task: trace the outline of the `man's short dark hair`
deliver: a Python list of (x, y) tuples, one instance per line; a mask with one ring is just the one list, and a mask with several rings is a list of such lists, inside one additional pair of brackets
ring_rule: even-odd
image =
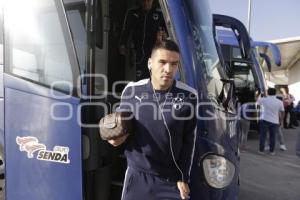
[(268, 92), (268, 95), (272, 96), (276, 95), (276, 89), (274, 88), (269, 88), (267, 92)]
[(156, 50), (161, 49), (167, 50), (169, 51), (173, 51), (179, 53), (180, 53), (178, 45), (173, 41), (168, 39), (165, 40), (154, 43), (156, 44), (153, 46), (151, 56)]

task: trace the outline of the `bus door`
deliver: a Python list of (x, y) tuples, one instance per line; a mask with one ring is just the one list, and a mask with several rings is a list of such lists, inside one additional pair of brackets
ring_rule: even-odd
[(125, 13), (131, 1), (107, 0), (63, 0), (64, 6), (72, 35), (78, 59), (80, 65), (82, 90), (80, 109), (81, 113), (81, 118), (82, 142), (83, 152), (82, 156), (83, 162), (83, 183), (84, 199), (89, 200), (99, 199), (104, 200), (110, 198), (120, 199), (126, 166), (125, 160), (123, 156), (105, 141), (101, 140), (99, 133), (98, 123), (101, 118), (108, 113), (113, 112), (118, 105), (122, 90), (129, 81), (124, 81), (126, 76), (132, 76), (126, 68), (125, 63), (125, 58), (119, 54), (119, 40), (123, 24)]
[[(98, 122), (103, 115), (113, 112), (118, 107), (122, 91), (127, 82), (135, 80), (135, 66), (134, 50), (131, 48), (126, 56), (121, 55), (119, 51), (119, 43), (125, 17), (127, 10), (138, 7), (140, 2), (133, 0), (94, 0), (96, 1), (88, 0), (85, 5), (85, 15), (84, 24), (86, 32), (87, 49), (86, 60), (86, 65), (84, 71), (83, 87), (86, 88), (85, 94), (87, 98), (82, 98), (82, 119), (85, 123), (82, 125), (83, 143), (83, 151), (84, 199), (91, 200), (99, 199), (103, 200), (110, 199), (120, 199), (124, 180), (125, 172), (127, 167), (126, 160), (123, 154), (124, 146), (119, 148), (114, 148), (105, 141), (101, 140), (99, 136)], [(64, 0), (70, 25), (74, 37), (76, 30), (75, 25), (78, 25), (79, 20), (71, 19), (77, 11), (71, 10), (72, 6), (75, 9), (82, 0)], [(73, 13), (72, 17), (68, 13)], [(76, 1), (77, 6), (73, 5)], [(66, 5), (67, 1), (69, 6)]]
[(84, 140), (83, 147), (89, 150), (88, 154), (84, 156), (84, 180), (85, 198), (88, 200), (95, 200), (120, 199), (123, 185), (124, 177), (127, 166), (122, 147), (115, 149), (105, 141), (101, 140), (99, 136), (98, 121), (106, 114), (113, 112), (118, 107), (122, 90), (129, 81), (134, 81), (135, 77), (135, 69), (133, 65), (130, 52), (126, 57), (121, 55), (119, 51), (119, 43), (124, 20), (127, 9), (139, 6), (138, 2), (130, 0), (97, 0), (87, 8), (87, 14), (92, 20), (87, 19), (87, 40), (92, 53), (86, 58), (90, 60), (90, 64), (87, 68), (87, 74), (92, 74), (89, 84), (88, 92), (91, 104), (86, 106), (83, 112), (84, 119), (87, 120), (88, 127), (83, 129)]
[(28, 199), (35, 200), (51, 200), (82, 199), (81, 140), (80, 117), (78, 110), (80, 99), (80, 85), (77, 80), (80, 73), (78, 62), (75, 55), (75, 48), (72, 41), (62, 2), (57, 0), (29, 0), (25, 1), (11, 0), (5, 4), (4, 12), (5, 50), (4, 54), (5, 68), (4, 77), (5, 131), (6, 185), (6, 198), (12, 200)]
[(110, 80), (107, 75), (108, 73), (108, 53), (109, 19), (109, 0), (98, 0), (94, 1), (90, 0), (63, 0), (66, 13), (80, 66), (81, 75), (80, 80), (82, 87), (80, 111), (81, 115), (82, 144), (83, 152), (82, 156), (83, 164), (83, 183), (84, 199), (88, 200), (101, 199), (107, 199), (110, 191), (110, 168), (112, 147), (106, 142), (102, 140), (99, 135), (98, 123), (101, 117), (109, 113), (111, 109), (108, 98), (108, 84)]

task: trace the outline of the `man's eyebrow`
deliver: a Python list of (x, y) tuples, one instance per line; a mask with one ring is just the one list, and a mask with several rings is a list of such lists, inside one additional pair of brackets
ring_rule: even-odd
[(168, 61), (164, 59), (160, 59), (157, 61), (162, 62), (166, 62)]
[(162, 63), (166, 63), (177, 64), (179, 63), (179, 59), (178, 61), (168, 61), (164, 59), (159, 59), (158, 61)]

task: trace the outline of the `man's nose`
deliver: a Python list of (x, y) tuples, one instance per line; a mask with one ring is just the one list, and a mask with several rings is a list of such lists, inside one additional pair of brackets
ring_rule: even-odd
[(172, 67), (170, 63), (166, 63), (164, 67), (164, 71), (168, 73), (169, 73), (173, 70), (171, 69)]

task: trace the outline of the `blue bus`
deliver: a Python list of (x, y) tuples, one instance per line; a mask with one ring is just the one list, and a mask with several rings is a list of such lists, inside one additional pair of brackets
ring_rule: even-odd
[[(245, 101), (255, 103), (256, 101), (255, 96), (255, 92), (260, 92), (263, 96), (267, 94), (267, 85), (261, 64), (262, 61), (266, 63), (267, 68), (270, 73), (272, 66), (271, 62), (273, 61), (275, 65), (280, 66), (281, 64), (281, 57), (279, 49), (276, 45), (268, 42), (254, 41), (251, 40), (251, 57), (247, 59), (242, 57), (239, 43), (236, 36), (233, 31), (230, 30), (218, 29), (217, 32), (218, 43), (220, 44), (224, 61), (229, 68), (227, 71), (229, 77), (233, 78), (235, 85), (235, 94), (241, 102)], [(258, 131), (258, 126), (257, 119), (255, 119), (258, 115), (258, 113), (253, 113), (250, 130), (253, 131)], [(263, 48), (266, 53), (268, 48), (269, 50), (270, 48), (273, 59), (264, 53), (259, 51), (259, 48)]]
[[(1, 4), (0, 22), (0, 78), (1, 82), (0, 97), (0, 143), (0, 179), (1, 192), (2, 199), (17, 200), (23, 199), (28, 200), (116, 200), (120, 199), (126, 164), (121, 148), (116, 150), (106, 142), (101, 140), (98, 133), (98, 122), (101, 117), (113, 111), (118, 105), (123, 86), (135, 76), (130, 56), (124, 58), (118, 53), (119, 37), (126, 10), (138, 4), (135, 0), (8, 0)], [(199, 95), (197, 138), (191, 184), (191, 199), (213, 200), (238, 199), (238, 137), (235, 130), (236, 114), (232, 84), (225, 70), (224, 62), (220, 59), (222, 55), (215, 42), (213, 23), (213, 18), (206, 0), (160, 0), (157, 4), (163, 12), (169, 36), (178, 42), (181, 52), (181, 63), (177, 78), (196, 89)], [(248, 35), (241, 32), (240, 44), (246, 58), (249, 57)], [(239, 27), (226, 21), (238, 31)]]
[[(236, 84), (237, 90), (240, 90), (246, 87), (250, 89), (253, 93), (252, 98), (254, 98), (255, 89), (259, 90), (265, 96), (267, 89), (267, 85), (264, 76), (262, 67), (260, 63), (265, 62), (267, 67), (268, 71), (271, 72), (272, 62), (273, 61), (275, 65), (280, 66), (281, 64), (281, 57), (279, 48), (275, 44), (267, 42), (257, 41), (251, 41), (251, 58), (245, 59), (242, 57), (238, 41), (236, 38), (237, 36), (230, 30), (224, 30), (218, 29), (217, 32), (218, 43), (220, 44), (222, 50), (222, 54), (226, 64), (230, 69), (228, 71), (228, 75), (235, 80)], [(271, 51), (273, 59), (270, 57), (264, 53), (259, 51), (259, 48), (263, 48), (266, 53), (269, 48)]]

